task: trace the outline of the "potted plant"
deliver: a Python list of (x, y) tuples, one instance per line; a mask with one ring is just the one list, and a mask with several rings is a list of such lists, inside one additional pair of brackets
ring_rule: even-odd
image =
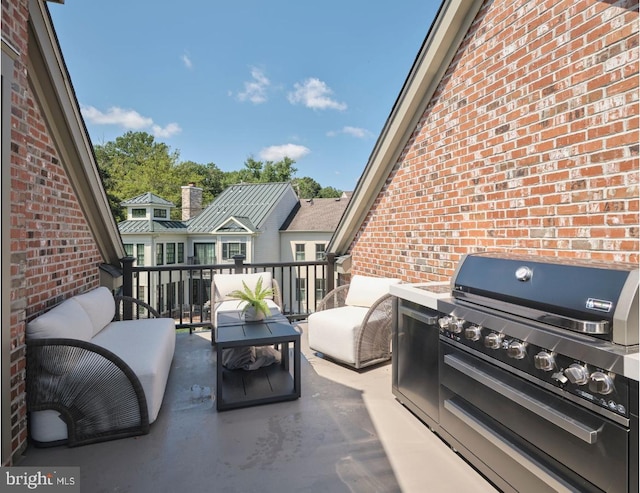
[(245, 303), (241, 313), (245, 315), (245, 321), (260, 321), (269, 316), (271, 312), (266, 302), (267, 297), (273, 296), (273, 290), (270, 288), (262, 288), (263, 277), (259, 277), (253, 290), (249, 288), (245, 281), (242, 281), (243, 289), (234, 291), (229, 294), (230, 297), (237, 299)]

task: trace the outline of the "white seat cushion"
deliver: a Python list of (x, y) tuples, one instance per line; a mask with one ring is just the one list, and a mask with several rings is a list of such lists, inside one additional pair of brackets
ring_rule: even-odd
[(98, 333), (113, 320), (115, 313), (115, 302), (112, 294), (108, 288), (103, 287), (98, 288), (74, 297), (73, 299), (77, 301), (87, 313), (92, 323), (93, 331), (92, 336)]
[[(214, 300), (216, 302), (227, 300), (234, 300), (228, 295), (235, 290), (243, 290), (243, 281), (250, 289), (255, 290), (258, 280), (262, 277), (262, 288), (272, 288), (272, 277), (271, 272), (258, 272), (260, 273), (242, 274), (215, 274), (213, 281), (215, 287)], [(274, 296), (268, 296), (271, 300)]]
[(92, 342), (113, 352), (125, 361), (138, 377), (144, 390), (147, 402), (150, 423), (155, 421), (161, 406), (168, 376), (175, 349), (175, 322), (168, 318), (155, 318), (112, 322), (93, 338)]
[[(218, 327), (218, 319), (220, 314), (226, 312), (231, 312), (235, 313), (242, 310), (246, 304), (246, 302), (235, 299), (230, 299), (215, 304), (214, 313), (212, 319), (214, 327)], [(267, 299), (265, 300), (271, 312), (271, 316), (281, 315), (279, 306), (271, 299)]]
[(390, 278), (380, 278), (358, 275), (354, 275), (351, 279), (345, 303), (346, 305), (366, 307), (370, 307), (382, 296), (389, 293), (389, 286), (400, 283), (400, 279)]
[(356, 363), (356, 335), (369, 309), (365, 307), (353, 306), (344, 306), (312, 313), (308, 318), (308, 339), (310, 348), (337, 360), (352, 364)]
[(68, 338), (79, 339), (85, 341), (89, 341), (93, 335), (93, 325), (89, 316), (75, 298), (70, 298), (43, 314), (39, 316), (27, 324), (26, 333), (26, 338)]

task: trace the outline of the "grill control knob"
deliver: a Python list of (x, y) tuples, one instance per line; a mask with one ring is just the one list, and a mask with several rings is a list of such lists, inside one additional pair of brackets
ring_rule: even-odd
[(555, 366), (555, 361), (554, 356), (550, 353), (542, 351), (534, 356), (534, 364), (537, 369), (547, 372), (553, 370)]
[(567, 377), (572, 384), (583, 385), (587, 383), (589, 379), (589, 373), (586, 367), (579, 364), (573, 364), (566, 368), (564, 372)]
[(510, 358), (517, 359), (523, 359), (526, 355), (526, 343), (518, 341), (513, 341), (508, 344), (507, 350), (507, 354)]
[(613, 383), (613, 379), (607, 374), (603, 372), (598, 371), (591, 374), (589, 378), (589, 388), (591, 392), (598, 393), (604, 395), (610, 394), (614, 389)]
[(493, 332), (484, 337), (484, 346), (490, 349), (500, 349), (503, 336), (501, 334)]
[(481, 332), (482, 328), (481, 327), (476, 325), (472, 325), (472, 326), (467, 327), (464, 334), (466, 339), (472, 341), (478, 341), (481, 337)]
[(438, 321), (440, 328), (444, 329), (448, 329), (449, 326), (453, 319), (449, 316), (444, 316), (446, 317), (441, 317)]
[(452, 332), (457, 334), (462, 332), (465, 321), (461, 319), (457, 319), (452, 321), (449, 325), (449, 330)]

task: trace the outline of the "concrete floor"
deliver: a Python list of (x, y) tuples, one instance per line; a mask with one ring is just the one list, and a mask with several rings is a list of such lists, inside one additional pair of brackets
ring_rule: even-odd
[(176, 352), (162, 409), (148, 435), (74, 448), (60, 447), (48, 449), (28, 448), (18, 466), (80, 466), (81, 490), (88, 493), (205, 492), (238, 493), (261, 492), (343, 492), (358, 493), (387, 492), (426, 493), (496, 492), (494, 488), (394, 398), (391, 392), (391, 364), (385, 364), (363, 372), (357, 372), (323, 359), (309, 351), (304, 335), (305, 324), (298, 324), (302, 333), (302, 396), (299, 400), (217, 413), (212, 398), (194, 398), (191, 389), (195, 385), (210, 388), (215, 396), (215, 355), (210, 344), (210, 333), (178, 334)]

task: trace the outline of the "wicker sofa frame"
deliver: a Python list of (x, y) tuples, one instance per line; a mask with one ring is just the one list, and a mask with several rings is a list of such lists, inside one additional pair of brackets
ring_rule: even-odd
[[(27, 339), (27, 372), (26, 385), (27, 407), (30, 412), (49, 410), (58, 411), (67, 426), (68, 439), (49, 442), (38, 442), (31, 439), (38, 447), (48, 447), (66, 444), (71, 447), (122, 438), (147, 434), (150, 428), (146, 397), (138, 377), (128, 364), (111, 351), (100, 346), (83, 340), (59, 338)], [(123, 296), (115, 296), (116, 310), (114, 321), (121, 320), (123, 303), (135, 304), (134, 318), (159, 318), (158, 312), (148, 304), (137, 299)]]
[[(340, 363), (360, 369), (390, 360), (391, 356), (391, 346), (394, 296), (385, 294), (372, 304), (365, 316), (359, 328), (356, 332), (355, 361), (353, 365), (340, 361)], [(337, 287), (326, 295), (318, 304), (316, 311), (326, 310), (345, 306), (350, 284), (346, 284)], [(329, 359), (332, 359), (330, 355), (323, 355)]]

